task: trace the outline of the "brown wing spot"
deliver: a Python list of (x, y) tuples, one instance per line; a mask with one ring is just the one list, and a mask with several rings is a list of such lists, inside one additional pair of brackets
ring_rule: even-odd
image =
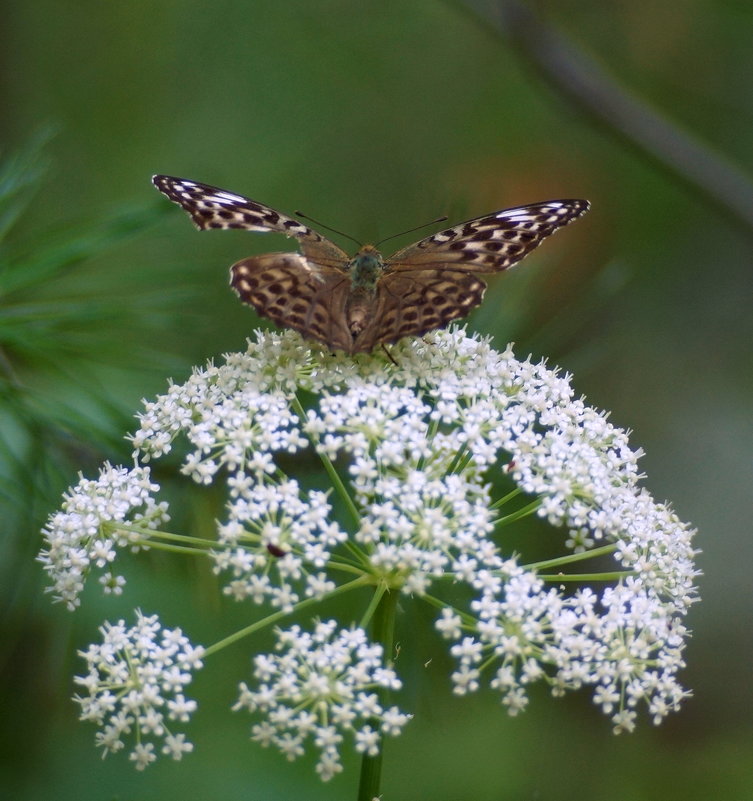
[[(395, 309), (390, 309), (383, 315), (381, 319), (380, 324), (382, 330), (388, 330), (394, 327), (395, 325), (397, 315)], [(402, 325), (400, 330), (404, 330), (408, 324), (407, 322)]]
[(436, 286), (436, 291), (440, 293), (442, 298), (449, 302), (449, 299), (457, 295), (459, 288), (458, 286), (452, 283), (448, 282), (444, 282)]

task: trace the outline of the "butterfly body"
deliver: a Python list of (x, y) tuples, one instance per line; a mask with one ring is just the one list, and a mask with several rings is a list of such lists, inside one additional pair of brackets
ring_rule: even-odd
[(376, 288), (379, 279), (384, 271), (384, 261), (378, 250), (372, 245), (364, 245), (350, 261), (347, 267), (351, 282), (353, 290), (362, 289), (373, 294)]
[(419, 336), (465, 316), (482, 301), (486, 285), (479, 274), (503, 271), (522, 259), (551, 233), (585, 213), (590, 206), (585, 200), (555, 200), (504, 210), (474, 219), (432, 235), (384, 259), (375, 246), (365, 245), (352, 257), (304, 223), (240, 195), (193, 181), (161, 175), (153, 177), (154, 185), (170, 199), (183, 207), (200, 229), (235, 228), (263, 232), (279, 232), (298, 239), (302, 253), (274, 253), (242, 259), (230, 268), (232, 287), (243, 301), (277, 324), (297, 330), (304, 336), (350, 354), (369, 352), (377, 345), (391, 344), (408, 335)]

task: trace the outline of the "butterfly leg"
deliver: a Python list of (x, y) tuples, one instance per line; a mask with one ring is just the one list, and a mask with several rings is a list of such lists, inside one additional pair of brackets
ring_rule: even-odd
[(397, 361), (394, 358), (384, 343), (381, 343), (381, 345), (382, 349), (394, 366), (398, 367), (399, 366)]

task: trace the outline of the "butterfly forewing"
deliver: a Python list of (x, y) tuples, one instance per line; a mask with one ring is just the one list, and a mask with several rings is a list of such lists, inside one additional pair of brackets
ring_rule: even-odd
[(419, 336), (429, 331), (446, 326), (450, 321), (464, 317), (483, 300), (486, 284), (476, 274), (503, 271), (523, 258), (554, 231), (585, 213), (590, 208), (586, 200), (555, 200), (504, 210), (470, 220), (432, 235), (397, 252), (385, 261), (385, 272), (377, 287), (378, 302), (376, 318), (370, 330), (362, 333), (356, 343), (366, 350), (380, 342), (394, 342), (407, 335)]
[(523, 258), (556, 230), (581, 216), (590, 208), (586, 200), (554, 200), (498, 211), (440, 231), (395, 253), (383, 263), (374, 248), (365, 245), (353, 259), (333, 243), (304, 224), (265, 205), (217, 187), (188, 180), (161, 175), (152, 178), (156, 188), (187, 211), (197, 227), (280, 232), (299, 240), (302, 253), (276, 253), (242, 259), (231, 267), (231, 285), (242, 300), (279, 325), (292, 328), (334, 350), (350, 353), (370, 352), (375, 346), (394, 343), (406, 335), (419, 336), (464, 316), (481, 303), (487, 285), (477, 275), (505, 270)]
[(348, 261), (348, 255), (328, 239), (299, 221), (269, 207), (241, 195), (235, 194), (211, 185), (164, 175), (155, 175), (152, 180), (157, 189), (188, 212), (198, 229), (238, 229), (261, 232), (278, 232), (298, 239), (305, 256), (315, 262), (345, 268)]
[(522, 259), (557, 229), (575, 220), (588, 210), (590, 204), (583, 200), (569, 199), (536, 203), (504, 210), (470, 220), (439, 232), (401, 250), (386, 260), (386, 270), (407, 270), (453, 264), (456, 268), (483, 273), (499, 272), (508, 268)]

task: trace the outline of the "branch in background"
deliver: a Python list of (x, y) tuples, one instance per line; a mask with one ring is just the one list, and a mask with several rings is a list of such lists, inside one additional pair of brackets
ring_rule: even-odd
[(684, 185), (706, 202), (712, 203), (731, 221), (753, 236), (753, 182), (734, 165), (680, 128), (660, 113), (627, 92), (592, 59), (584, 55), (578, 47), (516, 0), (501, 0), (491, 5), (483, 0), (461, 0), (462, 4), (496, 32), (505, 34), (551, 86), (579, 106), (591, 119)]

